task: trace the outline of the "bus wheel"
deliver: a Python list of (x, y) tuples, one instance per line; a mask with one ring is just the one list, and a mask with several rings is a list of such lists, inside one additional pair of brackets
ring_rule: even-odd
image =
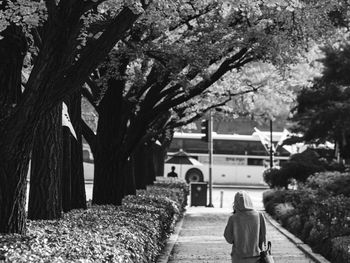
[(202, 172), (199, 169), (193, 168), (189, 170), (188, 170), (185, 176), (186, 181), (187, 183), (194, 182), (203, 182), (203, 176)]

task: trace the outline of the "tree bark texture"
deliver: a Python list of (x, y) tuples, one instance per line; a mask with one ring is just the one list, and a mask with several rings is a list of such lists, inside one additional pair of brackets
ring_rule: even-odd
[(152, 153), (155, 170), (154, 176), (157, 177), (162, 177), (164, 174), (164, 169), (165, 155), (163, 150), (161, 146), (154, 143), (152, 146)]
[(148, 172), (147, 165), (147, 154), (146, 147), (144, 144), (137, 147), (133, 154), (133, 163), (135, 174), (135, 179), (136, 189), (146, 189), (147, 184), (148, 180), (147, 179), (149, 171)]
[(164, 159), (159, 159), (157, 155), (160, 147), (152, 142), (148, 142), (150, 143), (139, 145), (133, 154), (134, 158), (135, 179), (136, 189), (146, 189), (147, 185), (152, 185), (160, 172), (161, 166), (160, 162), (164, 163)]
[(76, 139), (71, 135), (71, 209), (86, 209), (86, 196), (84, 174), (83, 162), (82, 145), (82, 136), (81, 113), (81, 95), (79, 91), (70, 98), (68, 107), (72, 123), (77, 137)]
[[(9, 114), (6, 107), (1, 106), (0, 154), (1, 158), (0, 167), (0, 232), (6, 233), (15, 232), (21, 233), (25, 232), (25, 196), (26, 178), (30, 152), (36, 128), (42, 116), (60, 104), (65, 97), (81, 87), (90, 73), (109, 52), (116, 42), (120, 40), (140, 15), (133, 13), (129, 8), (124, 8), (108, 26), (102, 35), (85, 49), (77, 61), (75, 63), (76, 51), (76, 38), (81, 28), (81, 15), (87, 11), (87, 6), (92, 2), (76, 1), (72, 2), (66, 1), (60, 1), (59, 6), (48, 4), (48, 18), (45, 23), (42, 38), (42, 46), (31, 73), (21, 100)], [(2, 64), (1, 72), (5, 68)]]
[(63, 212), (67, 212), (71, 210), (72, 189), (71, 188), (72, 175), (71, 152), (71, 133), (69, 128), (65, 126), (62, 127), (63, 131), (62, 133), (63, 135), (63, 155), (62, 176), (62, 189), (61, 187), (62, 195), (62, 208)]
[(13, 137), (17, 130), (7, 126), (8, 120), (21, 98), (21, 72), (24, 58), (27, 48), (27, 44), (24, 34), (20, 28), (14, 25), (11, 25), (1, 33), (3, 38), (0, 42), (0, 233), (25, 233), (25, 209), (27, 178), (30, 151), (32, 140), (22, 140), (20, 145), (18, 144), (13, 147), (6, 146), (9, 142), (8, 138)]
[(156, 166), (154, 160), (155, 159), (154, 154), (154, 147), (153, 143), (148, 143), (146, 146), (146, 157), (147, 155), (146, 162), (146, 169), (148, 170), (147, 175), (147, 185), (153, 185), (156, 178)]
[(19, 101), (22, 93), (21, 87), (22, 79), (21, 77), (22, 71), (23, 60), (27, 50), (27, 45), (25, 37), (20, 27), (14, 25), (10, 25), (6, 30), (4, 30), (1, 34), (3, 38), (0, 42), (0, 124), (2, 119), (6, 118), (13, 108)]
[(124, 174), (125, 178), (124, 195), (134, 195), (136, 194), (135, 175), (135, 168), (134, 163), (132, 159), (132, 157), (130, 157), (127, 162), (126, 167), (125, 165), (125, 170)]
[[(25, 234), (25, 218), (26, 187), (27, 183), (26, 180), (27, 176), (29, 159), (29, 153), (23, 154), (17, 148), (14, 157), (11, 153), (11, 159), (6, 158), (7, 153), (0, 152), (1, 159), (0, 166), (0, 192), (1, 196), (0, 201), (0, 233), (18, 233)], [(22, 158), (26, 155), (26, 159)]]
[(109, 204), (120, 205), (124, 196), (125, 176), (124, 177), (125, 168), (128, 158), (125, 154), (125, 150), (119, 147), (123, 139), (121, 133), (121, 127), (124, 127), (121, 113), (122, 103), (122, 90), (116, 81), (116, 85), (112, 85), (107, 91), (99, 106), (99, 117), (96, 138), (96, 146), (94, 156), (94, 177), (93, 200), (93, 204)]
[(62, 113), (62, 106), (57, 106), (54, 110), (47, 114), (41, 121), (37, 129), (34, 140), (31, 162), (30, 183), (28, 213), (28, 218), (34, 220), (40, 219), (49, 220), (61, 218), (62, 204), (61, 184), (62, 168)]

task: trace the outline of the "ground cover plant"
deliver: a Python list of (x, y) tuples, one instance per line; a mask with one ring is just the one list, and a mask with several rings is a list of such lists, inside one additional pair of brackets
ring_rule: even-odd
[(11, 262), (121, 262), (155, 262), (165, 244), (166, 239), (172, 231), (175, 222), (183, 213), (187, 200), (188, 186), (182, 181), (173, 179), (155, 183), (146, 190), (139, 190), (136, 195), (125, 197), (121, 206), (89, 206), (87, 210), (73, 210), (67, 213), (59, 220), (45, 220), (27, 221), (27, 234), (22, 236), (17, 234), (7, 235), (0, 235), (0, 261)]
[(349, 183), (350, 174), (337, 172), (322, 172), (312, 176), (302, 185), (296, 190), (270, 190), (264, 193), (263, 200), (266, 211), (281, 223), (284, 227), (310, 245), (315, 251), (320, 253), (333, 262), (350, 262), (350, 208)]

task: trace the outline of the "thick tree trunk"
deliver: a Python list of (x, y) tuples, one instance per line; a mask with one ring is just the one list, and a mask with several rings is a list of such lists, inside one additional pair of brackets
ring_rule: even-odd
[(133, 163), (135, 174), (135, 179), (136, 189), (146, 189), (147, 184), (148, 180), (147, 179), (148, 175), (147, 162), (147, 154), (146, 147), (143, 143), (143, 145), (138, 146), (133, 155), (134, 162)]
[(86, 209), (86, 196), (84, 174), (83, 162), (82, 147), (82, 137), (81, 114), (81, 96), (80, 92), (76, 92), (71, 98), (69, 104), (69, 111), (71, 119), (77, 138), (71, 136), (72, 140), (71, 145), (71, 209)]
[(123, 173), (125, 172), (125, 165), (126, 159), (123, 161), (121, 161), (106, 152), (102, 152), (97, 151), (95, 158), (95, 171), (94, 176), (93, 199), (93, 204), (103, 205), (108, 204), (117, 205), (121, 205), (121, 201), (125, 194), (124, 188), (125, 184), (125, 178)]
[[(1, 158), (0, 167), (0, 232), (6, 233), (13, 232), (21, 233), (25, 232), (25, 198), (26, 178), (32, 141), (39, 121), (46, 112), (53, 109), (69, 94), (73, 92), (84, 83), (87, 76), (107, 54), (114, 45), (123, 37), (125, 33), (133, 24), (140, 14), (135, 14), (127, 8), (123, 9), (106, 29), (100, 38), (86, 48), (78, 61), (74, 61), (75, 55), (76, 37), (79, 33), (81, 28), (81, 15), (88, 10), (87, 4), (80, 1), (73, 1), (72, 6), (62, 0), (58, 9), (56, 5), (50, 5), (49, 16), (44, 27), (45, 33), (42, 37), (42, 46), (20, 102), (16, 106), (0, 105), (0, 154)], [(4, 68), (1, 64), (0, 79)], [(6, 88), (19, 88), (5, 85)]]
[(40, 123), (37, 129), (34, 140), (31, 163), (30, 185), (28, 211), (28, 219), (56, 219), (61, 217), (62, 204), (61, 191), (62, 159), (62, 124), (61, 120), (62, 110), (61, 106), (57, 106), (54, 110), (45, 116)]
[[(17, 149), (14, 155), (11, 153), (0, 151), (1, 160), (0, 165), (0, 196), (0, 233), (18, 233), (25, 234), (25, 218), (26, 187), (27, 183), (26, 180), (27, 176), (29, 159), (29, 147), (23, 147), (23, 152)], [(8, 158), (10, 154), (10, 158)]]
[(156, 144), (153, 144), (153, 151), (152, 149), (153, 157), (153, 161), (155, 168), (155, 172), (154, 176), (156, 177), (160, 177), (164, 175), (164, 160), (165, 162), (164, 156), (164, 152), (161, 146)]
[(62, 176), (62, 208), (64, 212), (67, 212), (71, 210), (72, 191), (71, 186), (72, 177), (71, 152), (71, 136), (70, 131), (68, 127), (64, 126), (63, 129), (63, 155)]
[(121, 147), (122, 138), (121, 135), (121, 127), (123, 127), (123, 121), (120, 114), (122, 106), (122, 88), (120, 88), (119, 81), (111, 80), (110, 86), (99, 106), (99, 117), (96, 138), (96, 146), (94, 156), (94, 179), (93, 198), (92, 202), (95, 204), (109, 204), (120, 205), (124, 196), (125, 176), (124, 177), (125, 168), (128, 158)]
[(27, 178), (31, 141), (27, 140), (21, 145), (15, 145), (18, 147), (7, 147), (8, 140), (8, 136), (13, 136), (17, 130), (6, 127), (6, 122), (21, 98), (21, 73), (23, 61), (27, 48), (26, 40), (23, 31), (15, 25), (11, 25), (0, 34), (3, 38), (0, 42), (0, 159), (0, 233), (25, 233), (25, 209)]
[(132, 156), (128, 161), (126, 166), (126, 170), (124, 174), (125, 178), (124, 196), (125, 195), (134, 195), (136, 194), (136, 190), (135, 173), (135, 168)]
[(153, 143), (149, 143), (146, 147), (147, 156), (146, 163), (146, 169), (148, 170), (147, 175), (147, 182), (146, 180), (147, 185), (153, 185), (155, 180), (156, 180), (156, 167), (154, 161), (154, 148)]
[(14, 25), (10, 25), (5, 31), (1, 32), (1, 36), (3, 37), (0, 42), (0, 121), (7, 116), (18, 102), (20, 98), (22, 93), (21, 86), (22, 81), (21, 76), (23, 61), (27, 48), (26, 40), (21, 28)]
[(151, 143), (140, 145), (135, 151), (133, 155), (135, 160), (134, 165), (135, 173), (136, 189), (146, 189), (146, 185), (151, 185), (154, 183), (158, 168), (155, 157), (155, 146)]

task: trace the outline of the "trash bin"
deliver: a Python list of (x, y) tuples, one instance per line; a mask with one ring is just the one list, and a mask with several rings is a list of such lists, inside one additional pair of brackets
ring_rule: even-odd
[(190, 192), (191, 202), (191, 206), (206, 206), (207, 204), (207, 183), (205, 182), (192, 182), (190, 185)]

